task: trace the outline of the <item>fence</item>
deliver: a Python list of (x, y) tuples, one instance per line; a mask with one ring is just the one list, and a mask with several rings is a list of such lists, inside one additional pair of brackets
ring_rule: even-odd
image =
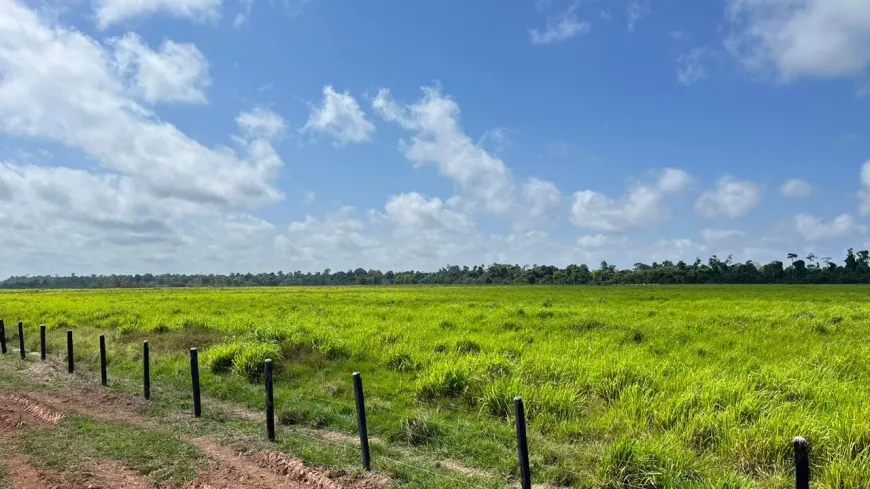
[[(514, 413), (521, 489), (532, 489), (532, 475), (530, 467), (524, 402), (522, 397), (515, 397), (514, 402)], [(371, 471), (371, 456), (362, 375), (355, 371), (352, 375), (362, 466), (364, 470)], [(799, 436), (793, 440), (796, 489), (810, 489), (809, 444), (805, 439)], [(270, 441), (275, 441), (275, 410), (273, 384), (273, 367), (271, 358), (264, 361), (264, 381), (266, 438)], [(198, 355), (198, 348), (190, 348), (190, 369), (194, 410), (194, 417), (201, 417), (201, 396)], [(143, 395), (146, 400), (150, 399), (151, 388), (150, 371), (150, 351), (149, 342), (144, 340), (142, 353)], [(105, 335), (99, 335), (101, 385), (108, 385)], [(66, 330), (68, 373), (75, 373), (74, 353), (73, 330)], [(22, 359), (26, 358), (23, 321), (18, 321), (18, 334), (20, 355)], [(46, 324), (40, 326), (40, 359), (46, 361)], [(0, 353), (7, 354), (7, 341), (4, 320), (0, 318)]]

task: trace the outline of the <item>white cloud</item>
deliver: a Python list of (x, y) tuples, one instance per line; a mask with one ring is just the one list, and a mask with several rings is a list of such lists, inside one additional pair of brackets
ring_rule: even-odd
[(591, 250), (601, 250), (607, 248), (611, 249), (623, 247), (628, 245), (628, 238), (623, 236), (616, 237), (616, 236), (600, 234), (593, 235), (584, 235), (577, 239), (577, 245), (581, 248)]
[(367, 120), (357, 101), (348, 92), (338, 93), (328, 84), (323, 90), (324, 97), (322, 103), (318, 106), (312, 104), (310, 117), (300, 132), (316, 132), (328, 134), (336, 140), (336, 144), (359, 143), (370, 141), (375, 130), (374, 124)]
[(772, 75), (784, 82), (806, 77), (815, 78), (853, 77), (865, 73), (870, 65), (870, 9), (864, 0), (728, 0), (728, 17), (732, 24), (733, 31), (725, 45), (749, 72), (764, 75)]
[(288, 227), (285, 235), (280, 235), (275, 238), (275, 246), (279, 252), (291, 254), (295, 259), (321, 264), (339, 263), (355, 259), (358, 267), (365, 261), (366, 250), (381, 246), (380, 241), (364, 233), (365, 223), (359, 219), (354, 208), (344, 207), (335, 212), (327, 213), (322, 220), (307, 215), (304, 220), (291, 223)]
[(793, 218), (793, 224), (796, 231), (808, 242), (819, 241), (853, 236), (858, 234), (863, 235), (867, 233), (867, 227), (858, 223), (854, 217), (848, 214), (842, 214), (829, 221), (805, 214), (799, 214)]
[(241, 10), (236, 16), (234, 20), (233, 24), (235, 28), (239, 28), (248, 21), (252, 12), (254, 0), (239, 0)]
[(734, 219), (744, 216), (758, 205), (761, 199), (761, 192), (758, 186), (752, 182), (740, 180), (727, 176), (719, 180), (715, 189), (704, 193), (696, 201), (695, 208), (699, 215), (708, 218), (724, 217), (730, 219)]
[(163, 42), (159, 52), (152, 50), (135, 34), (130, 33), (113, 42), (115, 49), (115, 60), (121, 73), (132, 78), (131, 94), (150, 103), (165, 102), (205, 103), (207, 99), (204, 91), (211, 83), (208, 71), (209, 66), (204, 56), (194, 44), (181, 44), (168, 40)]
[(781, 189), (783, 195), (787, 197), (796, 198), (805, 198), (810, 196), (813, 190), (811, 185), (806, 181), (799, 179), (790, 179), (784, 183)]
[(188, 270), (214, 270), (216, 265), (265, 268), (256, 242), (246, 242), (244, 236), (271, 234), (270, 224), (247, 213), (249, 209), (284, 198), (273, 183), (284, 163), (268, 141), (253, 133), (233, 139), (237, 147), (207, 147), (156, 116), (129, 96), (128, 80), (113, 62), (117, 43), (103, 45), (78, 31), (51, 26), (18, 2), (3, 3), (4, 14), (0, 22), (0, 134), (58, 143), (87, 158), (94, 168), (87, 170), (10, 162), (0, 163), (0, 222), (14, 230), (16, 246), (0, 247), (1, 272), (112, 272), (152, 270), (154, 266)]
[(728, 241), (733, 241), (733, 240), (746, 237), (746, 233), (742, 231), (733, 229), (714, 229), (706, 228), (701, 231), (700, 234), (703, 240), (708, 243), (718, 243)]
[(274, 139), (282, 134), (286, 127), (284, 119), (278, 114), (268, 108), (260, 107), (256, 107), (248, 112), (242, 112), (236, 119), (237, 123), (249, 137), (256, 138), (261, 138), (269, 140)]
[(533, 44), (544, 45), (562, 42), (577, 36), (588, 33), (591, 27), (590, 23), (578, 20), (574, 12), (575, 8), (573, 6), (555, 16), (548, 16), (546, 23), (546, 28), (542, 31), (535, 29), (529, 29), (530, 40)]
[(858, 193), (859, 207), (859, 214), (863, 216), (870, 215), (870, 161), (866, 161), (862, 166), (860, 175), (862, 188)]
[(651, 8), (649, 0), (629, 0), (627, 8), (627, 27), (628, 31), (633, 32), (637, 24), (645, 17), (651, 13)]
[(635, 185), (624, 195), (618, 199), (613, 199), (591, 189), (574, 193), (571, 214), (571, 220), (576, 226), (589, 229), (609, 232), (649, 226), (667, 219), (670, 214), (664, 202), (666, 197), (683, 191), (691, 182), (691, 178), (685, 171), (669, 168), (663, 170), (653, 185)]
[(660, 173), (657, 184), (658, 188), (664, 193), (669, 194), (680, 192), (686, 189), (692, 182), (691, 176), (686, 172), (682, 170), (673, 168), (665, 168)]
[(528, 206), (528, 214), (531, 219), (536, 219), (547, 216), (552, 210), (558, 208), (561, 202), (562, 196), (559, 190), (553, 182), (541, 180), (536, 178), (530, 178), (523, 186), (523, 196)]
[(0, 131), (13, 135), (44, 138), (81, 150), (111, 170), (134, 177), (138, 184), (161, 196), (179, 198), (212, 205), (247, 205), (278, 200), (282, 194), (271, 185), (283, 163), (270, 145), (262, 140), (245, 141), (241, 149), (244, 157), (225, 147), (211, 149), (190, 138), (174, 126), (153, 117), (149, 111), (127, 97), (123, 81), (108, 61), (111, 57), (105, 48), (92, 39), (76, 31), (46, 26), (31, 10), (14, 3), (7, 7), (0, 21), (0, 70), (4, 75), (0, 84)]
[(677, 59), (678, 68), (677, 75), (678, 81), (684, 85), (691, 85), (707, 77), (707, 73), (703, 64), (708, 52), (708, 47), (697, 47)]
[(402, 141), (400, 146), (407, 158), (417, 165), (434, 164), (441, 174), (453, 180), (458, 188), (458, 195), (449, 202), (470, 211), (478, 211), (504, 215), (515, 209), (513, 176), (502, 160), (492, 155), (475, 143), (461, 128), (459, 106), (452, 98), (445, 96), (436, 88), (427, 87), (423, 89), (424, 94), (422, 99), (412, 105), (400, 105), (393, 101), (388, 90), (381, 89), (372, 103), (373, 107), (385, 120), (396, 123), (408, 130), (417, 131), (410, 141)]
[(392, 196), (385, 206), (386, 215), (400, 230), (414, 233), (435, 230), (466, 234), (473, 231), (474, 225), (469, 216), (447, 209), (441, 199), (436, 198), (428, 199), (415, 192)]
[(197, 21), (213, 21), (219, 17), (222, 0), (94, 0), (99, 28), (105, 28), (113, 24), (137, 17), (158, 14), (162, 14), (179, 18), (187, 18)]

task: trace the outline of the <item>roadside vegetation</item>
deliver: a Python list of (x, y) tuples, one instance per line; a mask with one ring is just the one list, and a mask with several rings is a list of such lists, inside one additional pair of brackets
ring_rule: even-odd
[[(456, 466), (457, 478), (469, 473), (505, 483), (518, 475), (512, 416), (512, 397), (522, 395), (526, 401), (534, 481), (561, 486), (631, 488), (783, 488), (792, 486), (791, 438), (800, 434), (810, 441), (815, 488), (865, 487), (870, 475), (870, 311), (866, 289), (854, 286), (709, 286), (600, 288), (582, 287), (205, 289), (7, 292), (0, 295), (0, 311), (11, 339), (19, 317), (26, 323), (28, 349), (38, 349), (38, 324), (49, 325), (49, 351), (63, 354), (66, 328), (75, 330), (77, 362), (91, 370), (97, 367), (97, 336), (107, 334), (111, 377), (133, 382), (141, 375), (141, 342), (150, 340), (153, 385), (182, 392), (189, 387), (188, 348), (200, 347), (204, 395), (256, 410), (263, 409), (262, 362), (271, 357), (276, 365), (276, 407), (280, 423), (287, 429), (328, 440), (347, 449), (345, 466), (357, 464), (351, 372), (363, 373), (374, 454), (413, 465), (415, 457)], [(327, 466), (338, 464), (333, 453), (327, 461), (301, 443), (286, 447), (291, 453)], [(400, 464), (381, 466), (398, 483), (414, 486), (414, 472)]]

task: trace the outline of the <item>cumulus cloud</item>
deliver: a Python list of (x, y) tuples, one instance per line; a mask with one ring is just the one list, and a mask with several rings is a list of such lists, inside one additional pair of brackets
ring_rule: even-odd
[(626, 246), (629, 242), (627, 237), (621, 236), (616, 236), (600, 234), (596, 234), (594, 235), (584, 235), (577, 239), (577, 246), (584, 249), (593, 250), (601, 250), (607, 248), (612, 249)]
[(574, 37), (588, 33), (591, 27), (589, 22), (578, 20), (574, 11), (577, 6), (573, 6), (555, 16), (548, 16), (544, 30), (534, 29), (529, 29), (530, 38), (532, 43), (538, 45), (545, 45), (557, 43), (565, 41)]
[(423, 89), (423, 98), (417, 102), (409, 105), (398, 104), (392, 99), (388, 90), (381, 89), (372, 102), (373, 109), (386, 120), (417, 133), (409, 140), (403, 140), (400, 144), (401, 149), (409, 160), (417, 165), (433, 164), (440, 173), (454, 181), (458, 188), (458, 194), (451, 202), (470, 211), (481, 211), (494, 214), (505, 214), (514, 208), (514, 194), (515, 186), (512, 174), (501, 159), (492, 155), (475, 143), (461, 128), (459, 106), (452, 98), (443, 95), (438, 88), (428, 87)]
[(243, 112), (236, 117), (236, 122), (249, 137), (256, 138), (261, 138), (269, 140), (274, 139), (282, 134), (286, 127), (284, 119), (278, 114), (268, 108), (260, 107), (256, 107), (250, 111)]
[(468, 234), (474, 230), (474, 225), (472, 219), (466, 215), (446, 208), (444, 202), (438, 198), (428, 199), (415, 192), (394, 196), (385, 204), (386, 216), (401, 232), (413, 232), (446, 231), (451, 233)]
[[(273, 184), (284, 163), (263, 133), (246, 132), (233, 139), (235, 147), (207, 147), (139, 104), (129, 85), (131, 75), (119, 69), (116, 62), (117, 42), (103, 44), (74, 29), (56, 27), (40, 18), (36, 12), (16, 2), (2, 2), (4, 14), (0, 19), (0, 131), (10, 137), (27, 137), (62, 145), (89, 158), (92, 168), (85, 169), (3, 162), (0, 166), (0, 222), (14, 230), (16, 246), (2, 246), (0, 263), (28, 265), (27, 273), (35, 273), (44, 262), (52, 273), (68, 271), (140, 271), (150, 263), (183, 265), (184, 269), (213, 269), (215, 262), (262, 268), (256, 256), (237, 252), (240, 245), (255, 254), (258, 246), (226, 235), (227, 228), (240, 233), (269, 232), (267, 225), (248, 213), (251, 208), (283, 199), (283, 195)], [(153, 100), (166, 99), (168, 92), (143, 88)], [(127, 38), (135, 49), (146, 49), (135, 37)], [(136, 55), (162, 55), (149, 50)]]
[(860, 224), (852, 215), (846, 214), (842, 214), (833, 219), (828, 221), (806, 214), (799, 214), (793, 218), (793, 224), (796, 231), (802, 236), (804, 240), (809, 242), (826, 240), (866, 234), (867, 230), (866, 226)]
[(543, 180), (536, 178), (531, 178), (522, 186), (522, 192), (525, 203), (526, 212), (525, 216), (528, 224), (532, 226), (538, 223), (540, 220), (552, 217), (552, 213), (558, 209), (562, 201), (562, 195), (560, 191), (553, 182)]
[(799, 179), (790, 179), (784, 183), (781, 189), (783, 195), (792, 198), (805, 198), (811, 196), (813, 190), (811, 185), (806, 181)]
[(751, 182), (737, 179), (733, 177), (727, 176), (719, 180), (715, 189), (703, 193), (696, 201), (695, 208), (698, 214), (706, 218), (713, 218), (722, 217), (730, 219), (734, 219), (744, 216), (758, 205), (761, 199), (761, 192), (758, 186)]
[(186, 18), (198, 21), (213, 21), (219, 17), (222, 0), (95, 0), (95, 5), (97, 20), (100, 28), (106, 28), (113, 24), (139, 17), (157, 14), (161, 14), (178, 18)]
[(774, 76), (784, 83), (801, 78), (828, 78), (853, 77), (865, 73), (870, 65), (870, 9), (865, 2), (852, 0), (728, 0), (728, 16), (732, 30), (725, 47), (752, 73)]
[(206, 103), (205, 90), (211, 82), (208, 72), (208, 63), (203, 55), (195, 45), (176, 43), (170, 40), (164, 41), (159, 51), (152, 50), (136, 35), (131, 33), (114, 41), (116, 63), (123, 74), (131, 78), (131, 94), (150, 103), (163, 102)]
[(593, 190), (577, 191), (573, 196), (573, 205), (571, 211), (571, 220), (577, 227), (601, 231), (620, 231), (633, 228), (645, 227), (668, 219), (669, 212), (665, 204), (666, 197), (683, 191), (691, 182), (691, 177), (683, 170), (670, 168), (662, 170), (656, 182), (634, 186), (622, 197), (615, 199)]
[(375, 125), (367, 120), (364, 113), (356, 100), (347, 92), (340, 93), (335, 91), (332, 86), (328, 85), (323, 88), (323, 102), (319, 105), (312, 105), (309, 119), (301, 131), (305, 133), (323, 133), (332, 136), (335, 140), (337, 145), (343, 145), (349, 143), (360, 143), (370, 141), (375, 131)]

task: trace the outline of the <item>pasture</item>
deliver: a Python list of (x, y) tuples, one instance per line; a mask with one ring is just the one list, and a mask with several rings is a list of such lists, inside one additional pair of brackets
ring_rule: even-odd
[[(0, 292), (0, 314), (11, 338), (16, 320), (25, 321), (28, 349), (38, 350), (38, 324), (49, 326), (49, 349), (59, 355), (65, 350), (63, 330), (74, 329), (78, 364), (97, 369), (97, 335), (107, 334), (111, 375), (138, 379), (142, 340), (150, 340), (153, 385), (189, 387), (188, 348), (201, 348), (203, 395), (254, 409), (264, 408), (261, 373), (264, 358), (274, 359), (277, 420), (284, 425), (335, 433), (337, 443), (355, 431), (351, 372), (360, 370), (365, 382), (371, 436), (409, 455), (450, 460), (459, 475), (470, 473), (506, 483), (518, 475), (511, 400), (518, 394), (526, 400), (533, 481), (557, 486), (619, 488), (793, 488), (790, 439), (800, 434), (810, 441), (814, 488), (870, 488), (870, 289), (856, 286), (514, 287), (275, 288)], [(342, 464), (311, 453), (296, 453), (320, 464)], [(343, 465), (359, 463), (352, 450)]]

